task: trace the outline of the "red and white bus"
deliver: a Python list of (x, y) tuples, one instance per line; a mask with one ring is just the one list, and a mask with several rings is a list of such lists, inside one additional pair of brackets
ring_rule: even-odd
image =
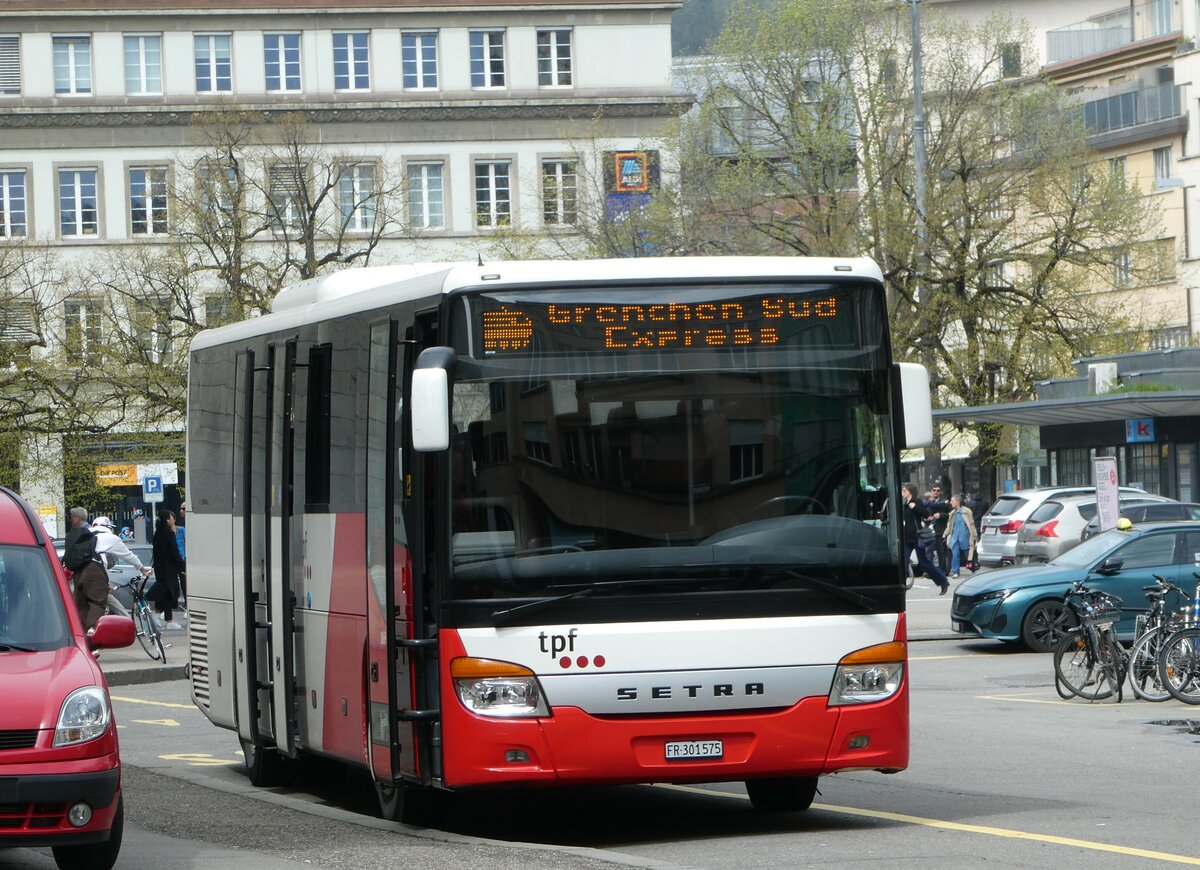
[(922, 367), (892, 362), (882, 274), (870, 259), (665, 258), (383, 267), (349, 270), (282, 290), (271, 314), (204, 333), (191, 346), (188, 439), (190, 675), (194, 700), (214, 724), (237, 731), (253, 783), (268, 783), (289, 759), (314, 754), (370, 770), (385, 817), (400, 818), (423, 790), (608, 783), (743, 781), (756, 808), (807, 809), (820, 776), (846, 770), (900, 771), (909, 758), (904, 573), (900, 558), (898, 449), (928, 443), (931, 433), (929, 381)]

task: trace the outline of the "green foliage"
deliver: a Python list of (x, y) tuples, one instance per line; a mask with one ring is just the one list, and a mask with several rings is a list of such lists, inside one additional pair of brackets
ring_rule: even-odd
[(1121, 384), (1105, 394), (1140, 393), (1159, 392), (1172, 392), (1181, 390), (1182, 388), (1174, 385), (1156, 382), (1129, 382)]

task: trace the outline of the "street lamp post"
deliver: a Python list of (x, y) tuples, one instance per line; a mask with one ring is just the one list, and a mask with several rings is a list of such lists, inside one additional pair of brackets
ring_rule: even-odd
[(917, 220), (918, 247), (917, 254), (917, 288), (915, 296), (919, 304), (924, 302), (924, 285), (927, 257), (928, 233), (926, 207), (926, 151), (922, 77), (922, 56), (919, 7), (920, 0), (906, 0), (910, 9), (914, 98), (912, 131), (914, 154), (914, 191)]

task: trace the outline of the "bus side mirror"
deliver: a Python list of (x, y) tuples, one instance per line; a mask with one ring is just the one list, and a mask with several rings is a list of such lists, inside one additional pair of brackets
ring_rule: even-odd
[(893, 385), (897, 386), (901, 404), (900, 412), (902, 417), (898, 433), (903, 442), (897, 448), (912, 448), (928, 446), (933, 442), (933, 429), (931, 395), (928, 373), (923, 365), (909, 363), (894, 363), (893, 368)]
[(450, 442), (450, 399), (449, 388), (450, 372), (456, 360), (455, 352), (448, 348), (428, 348), (420, 354), (412, 375), (411, 398), (412, 444), (416, 452), (436, 452), (448, 449)]

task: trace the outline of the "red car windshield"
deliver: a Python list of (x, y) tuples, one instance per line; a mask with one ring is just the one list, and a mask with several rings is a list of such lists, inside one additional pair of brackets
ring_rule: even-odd
[(46, 551), (40, 547), (0, 545), (0, 655), (23, 651), (56, 649), (69, 645), (72, 641), (63, 600), (48, 562)]

